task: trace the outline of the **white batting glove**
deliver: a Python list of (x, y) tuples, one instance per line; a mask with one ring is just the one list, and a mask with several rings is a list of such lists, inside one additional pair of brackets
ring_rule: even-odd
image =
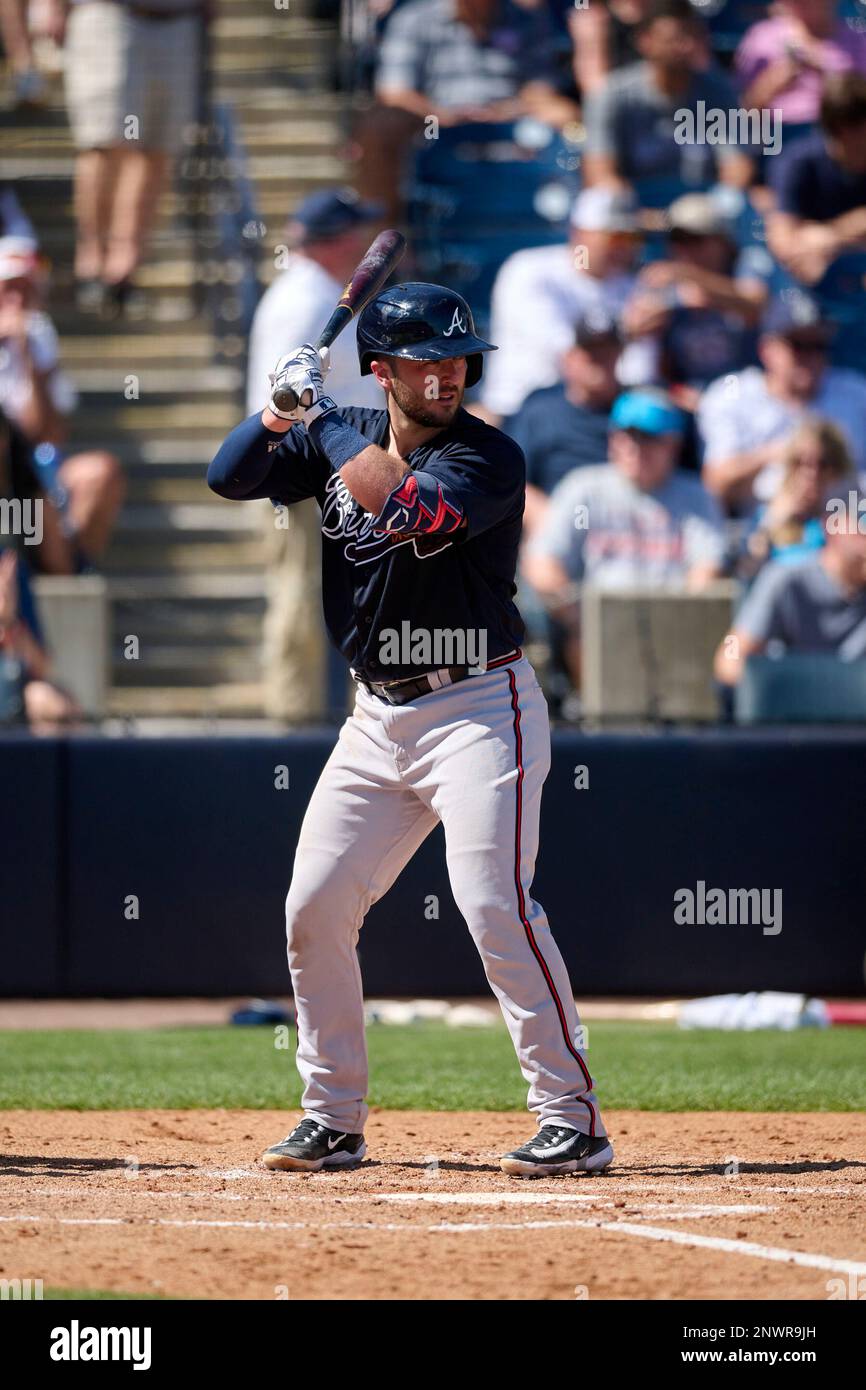
[[(335, 408), (335, 402), (324, 392), (324, 378), (330, 367), (330, 355), (327, 348), (318, 349), (312, 345), (306, 344), (292, 352), (281, 357), (269, 377), (271, 388), (270, 410), (281, 419), (309, 423), (327, 410)], [(294, 409), (288, 410), (280, 407), (274, 399), (275, 394), (286, 389), (293, 391), (299, 402)]]

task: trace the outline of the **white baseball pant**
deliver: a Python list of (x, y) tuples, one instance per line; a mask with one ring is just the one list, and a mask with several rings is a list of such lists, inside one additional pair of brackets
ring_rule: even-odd
[(296, 1005), (304, 1111), (332, 1129), (359, 1134), (365, 1127), (368, 1072), (361, 976), (355, 947), (369, 907), (384, 895), (438, 820), (444, 826), (448, 872), (456, 904), (466, 921), (503, 1014), (529, 1091), (528, 1104), (540, 1124), (556, 1120), (595, 1136), (605, 1132), (578, 1032), (579, 1022), (567, 973), (541, 905), (530, 896), (538, 843), (542, 786), (551, 765), (547, 703), (528, 659), (520, 658), (401, 706), (393, 706), (359, 686), (355, 704), (315, 788), (302, 825), (286, 907), (288, 955)]

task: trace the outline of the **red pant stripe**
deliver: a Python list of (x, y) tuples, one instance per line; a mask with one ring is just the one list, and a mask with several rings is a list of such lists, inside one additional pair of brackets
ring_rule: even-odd
[[(588, 1090), (592, 1090), (592, 1081), (583, 1059), (570, 1038), (563, 1006), (546, 962), (536, 941), (527, 915), (520, 868), (522, 829), (522, 808), (524, 775), (520, 708), (514, 674), (510, 668), (507, 672), (511, 693), (511, 703), (514, 714), (514, 727), (518, 773), (516, 791), (515, 872), (515, 881), (520, 919), (530, 947), (541, 969), (557, 1011), (565, 1045), (580, 1067)], [(590, 1116), (590, 1135), (595, 1136), (595, 1113), (591, 1104), (585, 1100)]]

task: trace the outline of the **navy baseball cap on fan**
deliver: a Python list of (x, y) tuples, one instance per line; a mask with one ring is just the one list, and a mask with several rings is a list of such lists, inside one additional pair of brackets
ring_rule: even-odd
[(289, 220), (290, 231), (294, 232), (298, 241), (307, 242), (336, 236), (366, 223), (375, 221), (384, 215), (384, 208), (376, 203), (363, 201), (352, 188), (344, 187), (316, 191), (303, 200), (294, 211)]
[(652, 389), (636, 389), (620, 395), (614, 404), (610, 418), (611, 429), (634, 430), (648, 435), (683, 434), (685, 425), (683, 414), (664, 391)]
[(828, 342), (833, 334), (833, 325), (827, 320), (817, 299), (807, 292), (797, 289), (782, 294), (769, 305), (762, 322), (761, 331), (770, 336), (793, 338), (823, 339)]

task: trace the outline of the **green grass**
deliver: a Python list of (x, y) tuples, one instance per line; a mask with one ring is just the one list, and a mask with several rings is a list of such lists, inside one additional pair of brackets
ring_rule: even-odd
[[(253, 1108), (293, 1108), (299, 1105), (300, 1087), (294, 1067), (294, 1030), (287, 1049), (276, 1049), (272, 1029), (227, 1027), (126, 1031), (0, 1031), (0, 1109)], [(737, 1033), (679, 1031), (672, 1025), (632, 1022), (589, 1024), (589, 1059), (602, 1107), (659, 1110), (851, 1111), (866, 1108), (866, 1032), (856, 1029)], [(391, 1108), (445, 1110), (523, 1110), (526, 1093), (505, 1028), (455, 1030), (437, 1022), (403, 1027), (377, 1025), (366, 1030), (370, 1060), (370, 1104)]]

